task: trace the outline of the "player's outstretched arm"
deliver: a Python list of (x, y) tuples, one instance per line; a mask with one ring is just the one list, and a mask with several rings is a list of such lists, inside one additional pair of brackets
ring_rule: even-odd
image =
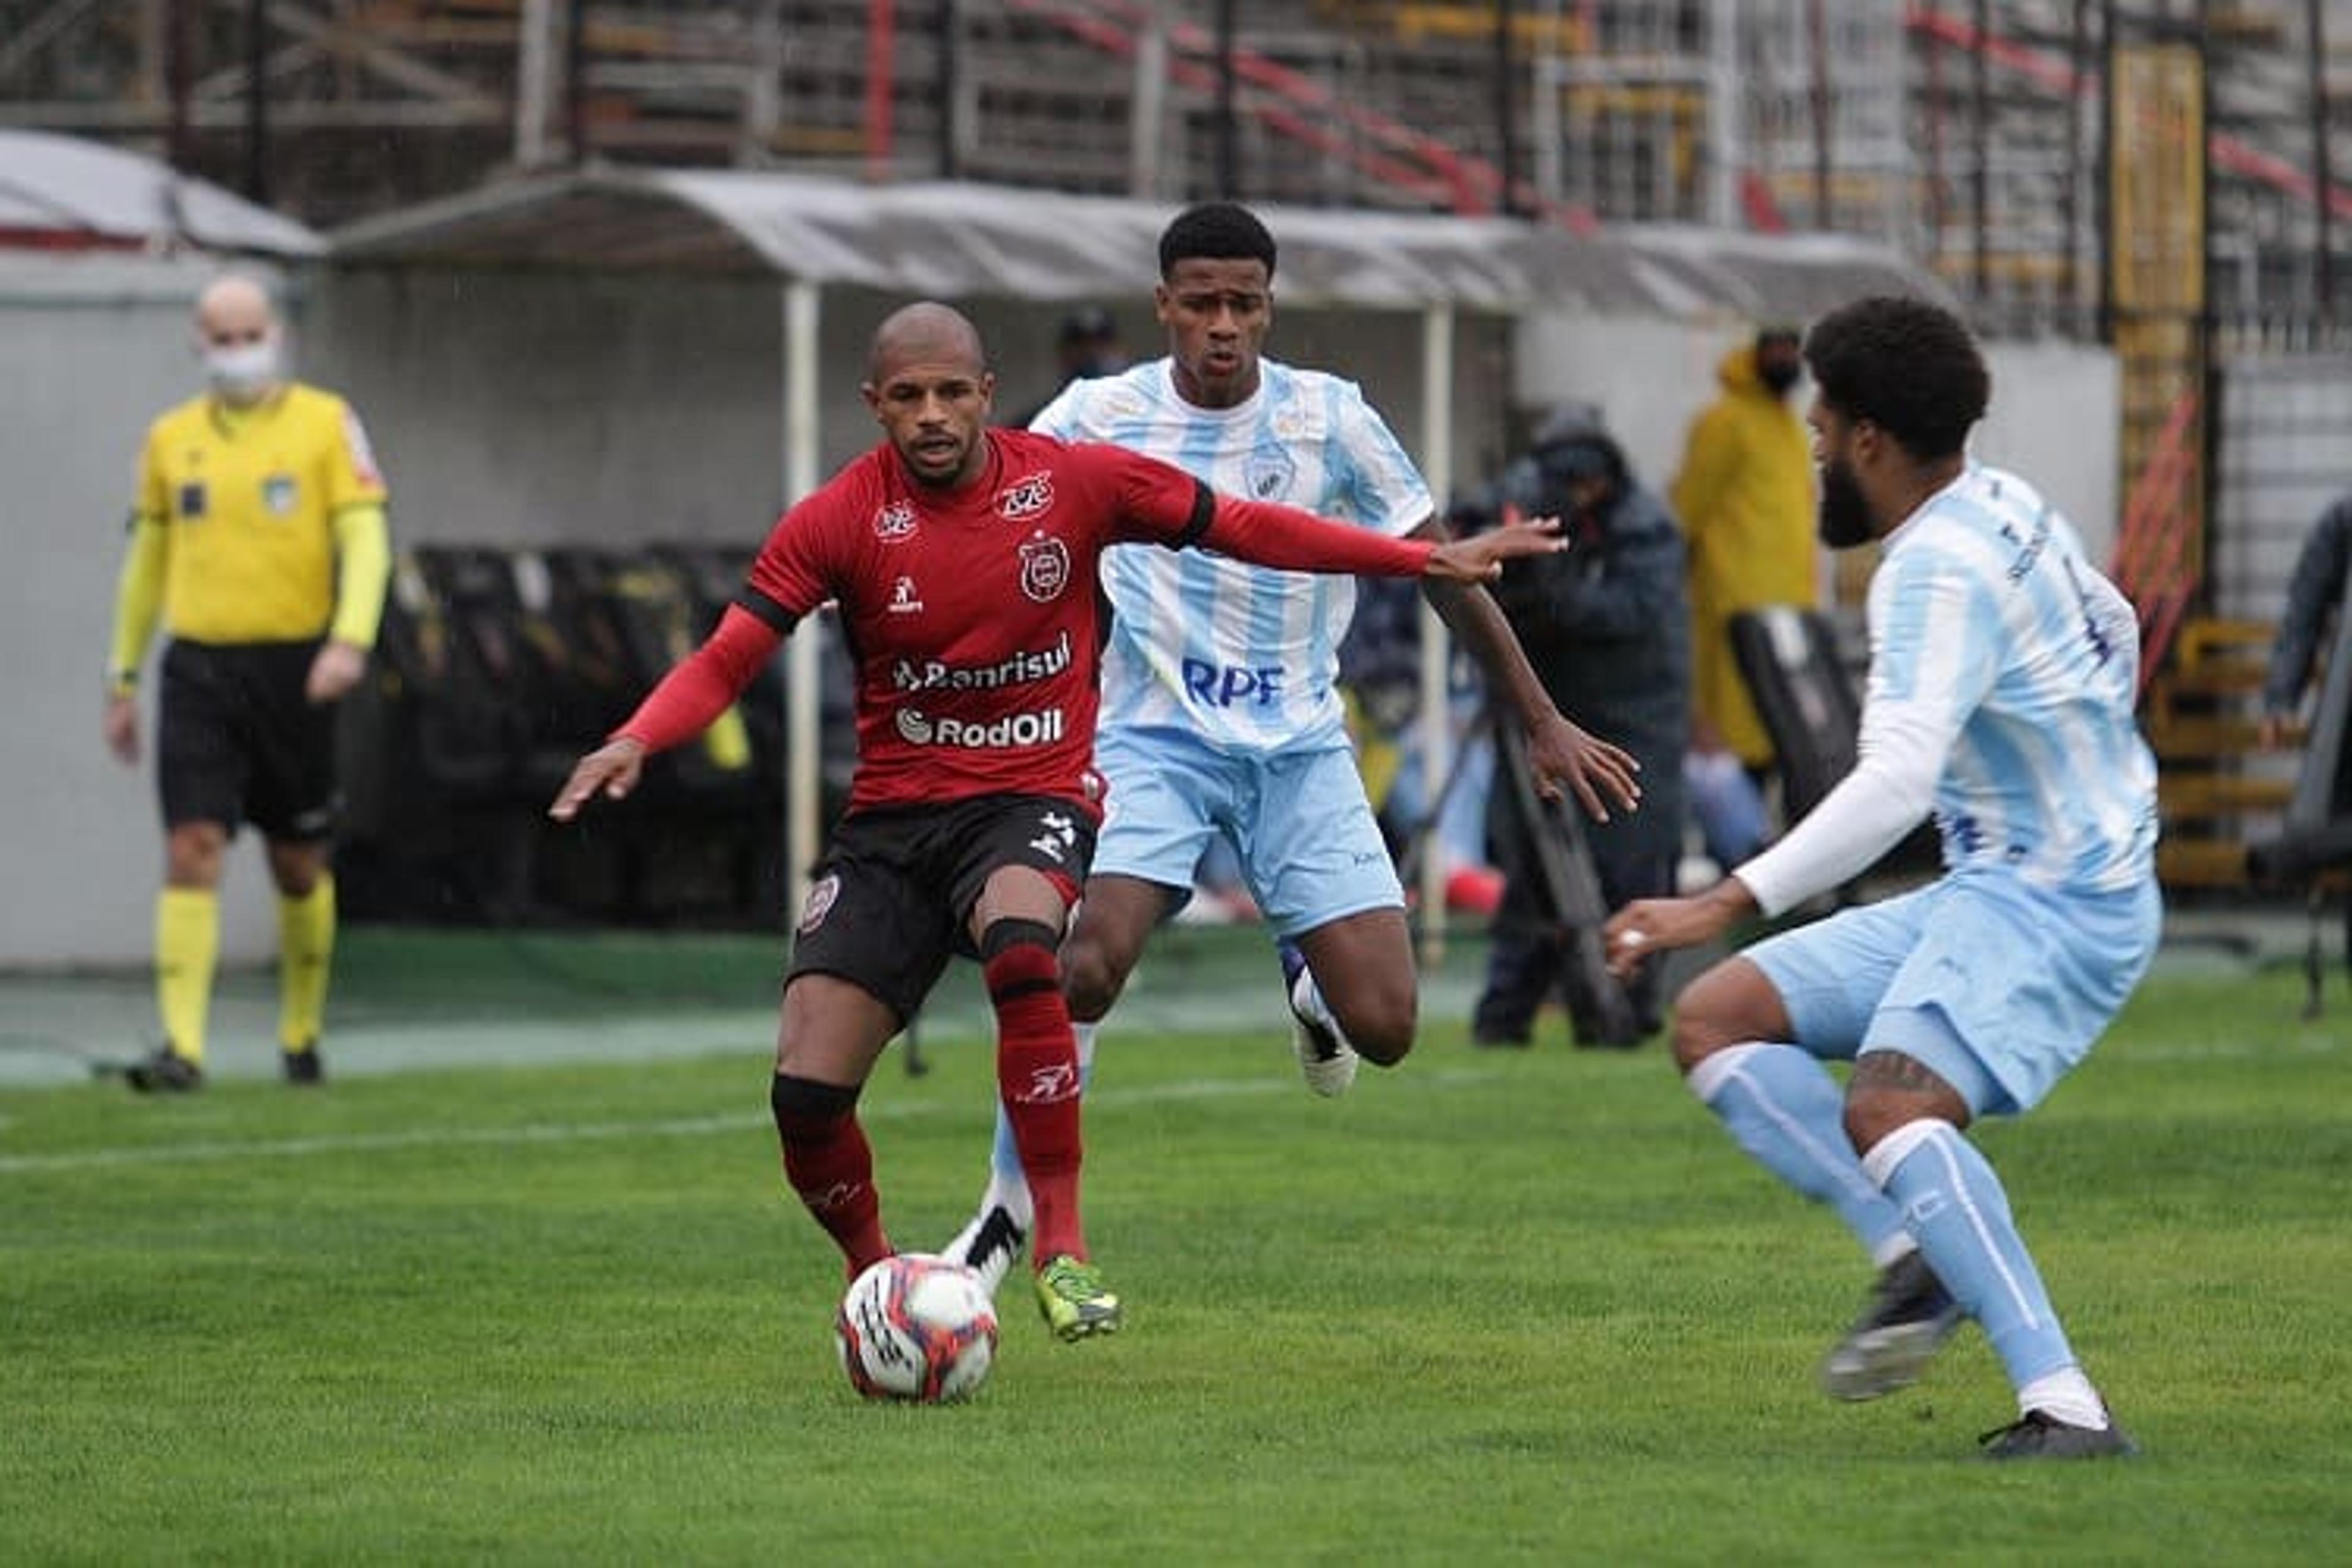
[(559, 821), (572, 821), (583, 805), (599, 794), (614, 801), (625, 797), (641, 779), (646, 749), (643, 742), (625, 733), (582, 758), (549, 807), (549, 816)]
[(667, 674), (635, 711), (601, 747), (583, 757), (548, 810), (559, 821), (571, 821), (585, 803), (599, 793), (611, 799), (623, 798), (637, 784), (645, 757), (698, 735), (734, 702), (782, 640), (782, 633), (740, 607), (730, 605), (709, 638)]
[(1557, 517), (1541, 517), (1508, 522), (1467, 540), (1450, 540), (1435, 544), (1423, 568), (1423, 578), (1459, 583), (1488, 583), (1498, 579), (1504, 562), (1525, 557), (1554, 553), (1567, 548)]
[[(1214, 494), (1189, 476), (1150, 459), (1135, 458), (1131, 468), (1145, 499), (1129, 509), (1129, 515), (1158, 521), (1142, 537), (1202, 544), (1240, 560), (1280, 569), (1332, 574), (1419, 577), (1426, 581), (1479, 583), (1497, 577), (1504, 561), (1565, 549), (1556, 519), (1536, 519), (1465, 542), (1398, 539), (1284, 505)], [(1173, 512), (1173, 479), (1189, 486), (1190, 518)]]

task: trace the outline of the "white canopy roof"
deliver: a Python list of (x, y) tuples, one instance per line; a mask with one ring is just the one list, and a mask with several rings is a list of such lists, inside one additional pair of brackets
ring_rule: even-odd
[(158, 160), (86, 140), (38, 132), (0, 130), (0, 240), (57, 241), (163, 250), (191, 247), (223, 252), (292, 258), (316, 256), (326, 248), (317, 232), (203, 180), (180, 174)]
[[(513, 181), (358, 222), (330, 237), (337, 261), (765, 272), (820, 285), (847, 284), (897, 294), (1054, 301), (1123, 294), (1155, 270), (1156, 240), (1174, 205), (965, 184), (866, 184), (834, 178), (764, 172), (595, 169), (550, 178)], [(1281, 290), (1287, 304), (1410, 310), (1443, 304), (1500, 312), (1560, 306), (1610, 313), (1802, 320), (1864, 292), (1947, 295), (1938, 281), (1885, 247), (1842, 236), (1750, 237), (1695, 228), (1622, 226), (1588, 238), (1519, 220), (1270, 207), (1263, 209), (1281, 245)]]

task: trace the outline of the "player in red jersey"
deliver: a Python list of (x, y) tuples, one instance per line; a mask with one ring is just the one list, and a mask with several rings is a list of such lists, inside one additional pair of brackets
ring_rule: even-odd
[(1120, 1307), (1088, 1258), (1079, 1212), (1079, 1076), (1056, 954), (1069, 909), (1085, 877), (1101, 810), (1102, 783), (1091, 767), (1099, 638), (1097, 558), (1112, 542), (1201, 545), (1276, 567), (1472, 582), (1492, 579), (1503, 560), (1559, 548), (1549, 521), (1455, 543), (1393, 539), (1281, 507), (1217, 496), (1182, 470), (1124, 450), (986, 426), (994, 384), (977, 331), (959, 311), (928, 301), (897, 310), (876, 331), (862, 394), (887, 438), (783, 514), (753, 563), (745, 589), (704, 645), (672, 670), (604, 745), (582, 758), (549, 810), (566, 822), (594, 796), (625, 797), (639, 780), (645, 756), (690, 739), (725, 710), (803, 616), (835, 600), (856, 662), (859, 759), (848, 802), (800, 918), (782, 1003), (772, 1105), (789, 1184), (844, 1253), (851, 1276), (889, 1253), (856, 1102), (873, 1065), (959, 951), (980, 960), (998, 1024), (998, 1087), (1035, 1201), (1036, 1290), (1049, 1327), (1066, 1341), (1117, 1329)]

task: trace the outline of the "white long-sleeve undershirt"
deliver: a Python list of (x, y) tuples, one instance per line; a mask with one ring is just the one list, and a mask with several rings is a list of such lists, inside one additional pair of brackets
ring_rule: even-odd
[(1856, 766), (1780, 841), (1733, 871), (1767, 916), (1775, 916), (1860, 875), (1895, 847), (1932, 809), (1937, 785), (1954, 736), (1948, 710), (1909, 703), (1885, 703), (1866, 714)]

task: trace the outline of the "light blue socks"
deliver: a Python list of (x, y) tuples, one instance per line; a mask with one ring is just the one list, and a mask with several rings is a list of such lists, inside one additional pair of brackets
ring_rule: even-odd
[(1867, 1176), (1843, 1129), (1843, 1094), (1836, 1081), (1811, 1055), (1793, 1045), (1760, 1042), (1727, 1047), (1709, 1055), (1687, 1075), (1688, 1087), (1720, 1119), (1742, 1148), (1800, 1194), (1832, 1206), (1881, 1267), (1911, 1249), (1898, 1206)]
[[(1863, 1167), (1900, 1209), (1925, 1258), (1956, 1301), (1979, 1324), (2018, 1390), (2077, 1363), (2034, 1263), (2016, 1229), (2003, 1186), (1983, 1155), (1949, 1122), (1928, 1120), (1906, 1124), (1880, 1142), (1864, 1157)], [(2077, 1425), (2105, 1425), (2102, 1417)]]
[(1741, 1147), (1796, 1191), (1832, 1206), (1882, 1268), (1916, 1246), (1952, 1298), (1981, 1327), (2020, 1394), (2021, 1408), (2039, 1408), (2079, 1426), (2107, 1426), (2105, 1408), (2076, 1362), (2036, 1267), (2015, 1227), (2004, 1188), (1982, 1153), (1948, 1122), (1931, 1119), (1906, 1124), (1857, 1157), (1843, 1127), (1843, 1093), (1821, 1062), (1795, 1045), (1758, 1043), (1727, 1047), (1706, 1058), (1688, 1076), (1689, 1088), (1721, 1120)]

